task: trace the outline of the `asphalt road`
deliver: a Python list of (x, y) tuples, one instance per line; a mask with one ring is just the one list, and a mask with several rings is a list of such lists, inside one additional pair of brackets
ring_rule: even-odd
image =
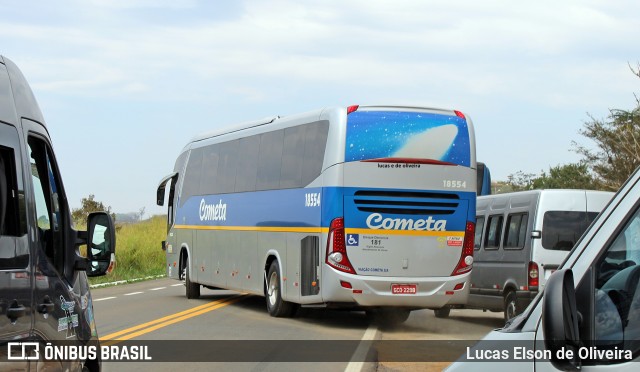
[(502, 325), (502, 314), (468, 310), (452, 310), (449, 319), (437, 319), (430, 310), (414, 311), (405, 323), (397, 327), (380, 329), (369, 323), (363, 312), (316, 309), (304, 309), (291, 319), (273, 318), (267, 314), (264, 298), (230, 291), (202, 289), (200, 300), (186, 299), (184, 286), (176, 280), (160, 279), (119, 286), (92, 289), (97, 329), (103, 344), (124, 345), (133, 342), (149, 345), (152, 362), (104, 362), (103, 366), (106, 371), (180, 370), (185, 371), (213, 370), (262, 371), (303, 370), (308, 371), (439, 370), (449, 363), (441, 361), (437, 363), (414, 363), (411, 356), (404, 358), (403, 353), (414, 353), (430, 350), (441, 356), (444, 351), (452, 355), (462, 355), (464, 348), (451, 340), (477, 340), (489, 331)]

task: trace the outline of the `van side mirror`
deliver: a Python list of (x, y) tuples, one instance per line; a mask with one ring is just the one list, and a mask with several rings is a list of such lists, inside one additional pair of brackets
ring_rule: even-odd
[(87, 254), (88, 262), (87, 275), (91, 277), (104, 275), (110, 273), (115, 266), (115, 248), (116, 244), (115, 229), (112, 218), (108, 213), (102, 212), (89, 213), (87, 224)]
[[(554, 272), (548, 279), (544, 290), (542, 320), (545, 348), (551, 352), (551, 364), (560, 370), (579, 370), (581, 365), (578, 353), (580, 346), (578, 316), (573, 274), (571, 269), (564, 269)], [(559, 359), (558, 355), (566, 355), (567, 353), (558, 353), (561, 349), (573, 351), (573, 358)]]

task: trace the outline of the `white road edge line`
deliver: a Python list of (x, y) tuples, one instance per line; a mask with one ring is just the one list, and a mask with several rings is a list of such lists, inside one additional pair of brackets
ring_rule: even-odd
[(365, 341), (371, 341), (375, 340), (377, 336), (378, 330), (375, 324), (371, 324), (367, 329), (364, 334), (356, 350), (352, 356), (350, 361), (346, 368), (345, 367), (345, 372), (361, 372), (365, 364), (364, 360), (365, 360), (368, 352), (370, 343)]
[(125, 294), (123, 295), (128, 296), (139, 294), (141, 294), (144, 292), (134, 292)]
[(157, 287), (159, 288), (154, 288), (148, 290), (155, 291), (165, 289), (167, 288), (165, 287)]
[(106, 298), (93, 299), (93, 302), (103, 301), (106, 300), (114, 299), (117, 297), (104, 297)]
[(179, 284), (175, 284), (171, 285), (171, 287), (182, 286), (185, 284), (181, 283), (177, 283)]

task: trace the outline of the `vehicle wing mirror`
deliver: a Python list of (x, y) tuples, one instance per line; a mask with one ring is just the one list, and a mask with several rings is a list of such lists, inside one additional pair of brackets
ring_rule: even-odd
[[(563, 269), (555, 272), (550, 276), (545, 285), (543, 301), (542, 323), (545, 348), (551, 352), (551, 362), (553, 366), (561, 370), (577, 370), (581, 367), (578, 352), (580, 347), (579, 324), (573, 274), (571, 269)], [(573, 351), (573, 358), (558, 358), (558, 355), (567, 355), (567, 353), (558, 353), (561, 349)]]
[(89, 213), (87, 224), (87, 255), (88, 261), (87, 276), (99, 276), (107, 274), (111, 272), (115, 266), (115, 248), (116, 244), (115, 229), (112, 218), (108, 213), (102, 212)]

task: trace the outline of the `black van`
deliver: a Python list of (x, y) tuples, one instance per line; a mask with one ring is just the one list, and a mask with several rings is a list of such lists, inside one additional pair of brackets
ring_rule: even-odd
[[(98, 341), (87, 277), (103, 275), (111, 271), (115, 262), (115, 233), (112, 218), (102, 211), (88, 216), (87, 231), (76, 231), (73, 226), (68, 203), (47, 129), (39, 107), (27, 82), (15, 64), (0, 55), (0, 370), (52, 369), (57, 370), (100, 369), (99, 355), (92, 359), (80, 355), (62, 360), (59, 356), (53, 360), (45, 359), (45, 346), (85, 346)], [(89, 243), (86, 249), (80, 247)]]

